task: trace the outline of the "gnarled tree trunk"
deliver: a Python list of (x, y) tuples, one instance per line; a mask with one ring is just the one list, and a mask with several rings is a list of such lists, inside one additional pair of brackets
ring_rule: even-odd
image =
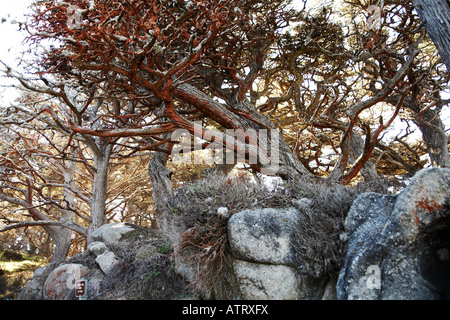
[(107, 188), (108, 168), (113, 144), (103, 143), (105, 144), (100, 143), (99, 146), (94, 153), (94, 158), (95, 174), (92, 188), (91, 209), (91, 221), (87, 233), (87, 239), (88, 243), (92, 241), (92, 233), (98, 228), (106, 223), (106, 218), (105, 214), (106, 210)]
[[(167, 218), (170, 213), (169, 200), (173, 193), (173, 186), (171, 181), (172, 171), (166, 168), (166, 164), (168, 159), (168, 154), (161, 152), (153, 152), (151, 160), (149, 162), (148, 169), (151, 181), (153, 197), (155, 217), (157, 228), (164, 231), (166, 227)], [(164, 136), (168, 138), (168, 135)]]

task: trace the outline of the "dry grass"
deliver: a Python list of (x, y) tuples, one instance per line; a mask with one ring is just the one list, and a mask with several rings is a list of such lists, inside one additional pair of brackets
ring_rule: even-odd
[(178, 188), (170, 202), (172, 214), (168, 222), (169, 227), (166, 232), (174, 245), (176, 253), (180, 257), (197, 272), (192, 282), (195, 289), (200, 295), (205, 294), (213, 285), (217, 285), (226, 259), (228, 238), (227, 231), (227, 218), (221, 218), (217, 214), (219, 208), (227, 208), (229, 216), (246, 209), (251, 209), (272, 207), (284, 207), (290, 198), (283, 186), (272, 189), (255, 181), (253, 177), (244, 174), (233, 176), (227, 176), (213, 171), (207, 175), (203, 175), (200, 179)]
[(227, 220), (218, 217), (217, 212), (218, 207), (227, 207), (230, 215), (247, 209), (270, 208), (279, 208), (295, 206), (297, 200), (306, 198), (308, 205), (297, 207), (303, 213), (292, 241), (292, 245), (296, 250), (299, 270), (315, 277), (334, 274), (342, 267), (346, 251), (347, 243), (342, 235), (344, 231), (344, 220), (353, 200), (361, 193), (370, 191), (370, 187), (362, 184), (350, 188), (339, 184), (329, 184), (303, 181), (282, 183), (274, 187), (255, 182), (251, 177), (244, 175), (228, 177), (214, 172), (198, 180), (178, 188), (170, 202), (172, 214), (168, 225), (171, 225), (169, 236), (175, 247), (176, 254), (182, 257), (197, 273), (193, 282), (198, 292), (207, 292), (213, 284), (219, 281), (227, 249)]
[(105, 300), (125, 299), (134, 300), (170, 300), (179, 299), (188, 294), (187, 284), (182, 277), (175, 272), (173, 250), (169, 244), (159, 237), (155, 237), (150, 234), (141, 239), (130, 239), (126, 241), (122, 241), (115, 245), (108, 246), (122, 262), (113, 268), (105, 277), (102, 282), (100, 295), (95, 298)]

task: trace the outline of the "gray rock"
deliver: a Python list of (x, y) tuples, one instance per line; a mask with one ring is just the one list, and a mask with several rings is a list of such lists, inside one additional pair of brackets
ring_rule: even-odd
[(91, 243), (90, 243), (87, 248), (88, 250), (97, 256), (98, 256), (106, 252), (107, 251), (109, 251), (107, 247), (103, 242), (95, 241)]
[(337, 293), (336, 288), (337, 278), (337, 274), (336, 276), (332, 276), (329, 280), (324, 290), (323, 296), (322, 296), (321, 300), (337, 300)]
[(105, 273), (103, 274), (108, 274), (115, 266), (121, 262), (122, 261), (118, 258), (116, 256), (113, 252), (109, 251), (106, 252), (98, 256), (97, 257), (95, 261), (99, 265), (100, 269)]
[(42, 267), (37, 268), (34, 272), (32, 277), (28, 283), (24, 287), (18, 296), (17, 300), (43, 300), (43, 289), (45, 281), (49, 275), (53, 270), (55, 266), (50, 264)]
[(105, 224), (97, 229), (92, 233), (92, 237), (94, 241), (99, 241), (103, 242), (107, 244), (114, 244), (118, 242), (122, 237), (124, 235), (135, 230), (135, 228), (133, 225), (126, 223), (113, 223), (109, 224)]
[(288, 266), (278, 265), (271, 265), (255, 263), (239, 260), (234, 260), (234, 270), (238, 280), (243, 299), (250, 300), (296, 300), (301, 297), (300, 288), (300, 280), (297, 273), (294, 268)]
[(450, 251), (450, 186), (450, 169), (433, 168), (420, 171), (411, 180), (409, 186), (398, 195), (390, 196), (372, 193), (363, 194), (355, 200), (348, 214), (345, 225), (348, 234), (349, 245), (345, 264), (340, 273), (337, 286), (338, 299), (450, 299), (450, 262), (446, 253)]
[(314, 202), (310, 199), (306, 198), (300, 198), (302, 199), (294, 200), (292, 201), (293, 205), (298, 209), (301, 210), (305, 210), (311, 208), (311, 207), (313, 203)]
[(228, 222), (228, 231), (230, 248), (234, 257), (238, 259), (262, 263), (281, 264), (295, 266), (295, 252), (291, 244), (291, 236), (294, 231), (297, 222), (299, 218), (299, 212), (294, 209), (276, 209), (266, 208), (268, 209), (246, 210), (233, 215)]
[[(304, 300), (325, 298), (330, 299), (336, 298), (336, 292), (330, 287), (335, 287), (337, 279), (316, 278), (300, 271), (300, 266), (302, 262), (298, 260), (295, 249), (292, 245), (293, 235), (297, 228), (301, 213), (294, 208), (282, 209), (266, 209), (246, 210), (233, 215), (228, 222), (228, 236), (233, 262), (233, 269), (241, 299), (287, 299)], [(229, 300), (234, 297), (225, 297)]]

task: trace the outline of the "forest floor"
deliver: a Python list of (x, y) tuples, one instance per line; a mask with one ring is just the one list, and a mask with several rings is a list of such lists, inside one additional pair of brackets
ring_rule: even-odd
[(19, 253), (7, 250), (8, 251), (0, 251), (0, 300), (13, 300), (17, 298), (22, 289), (32, 276), (34, 271), (35, 270), (46, 263), (46, 259), (39, 256), (30, 255), (22, 253)]

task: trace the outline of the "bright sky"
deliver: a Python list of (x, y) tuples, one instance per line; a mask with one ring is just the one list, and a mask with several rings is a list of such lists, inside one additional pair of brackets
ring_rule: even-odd
[(21, 43), (25, 34), (24, 32), (18, 32), (19, 28), (19, 22), (24, 21), (24, 13), (26, 10), (28, 5), (32, 3), (32, 0), (16, 0), (12, 1), (8, 0), (0, 0), (0, 38), (1, 36), (0, 45), (0, 56), (2, 60), (8, 59), (8, 60), (12, 59), (14, 55), (10, 54), (8, 50), (13, 47), (17, 48), (21, 46)]
[[(25, 36), (25, 32), (19, 32), (19, 22), (24, 21), (24, 12), (26, 12), (28, 5), (32, 3), (33, 0), (0, 0), (0, 60), (14, 67), (16, 67), (18, 63), (18, 53), (23, 47), (22, 42)], [(0, 105), (8, 104), (16, 95), (13, 90), (10, 89), (0, 88)], [(3, 85), (9, 82), (4, 79), (0, 78), (0, 84)], [(0, 66), (3, 70), (3, 65)]]

